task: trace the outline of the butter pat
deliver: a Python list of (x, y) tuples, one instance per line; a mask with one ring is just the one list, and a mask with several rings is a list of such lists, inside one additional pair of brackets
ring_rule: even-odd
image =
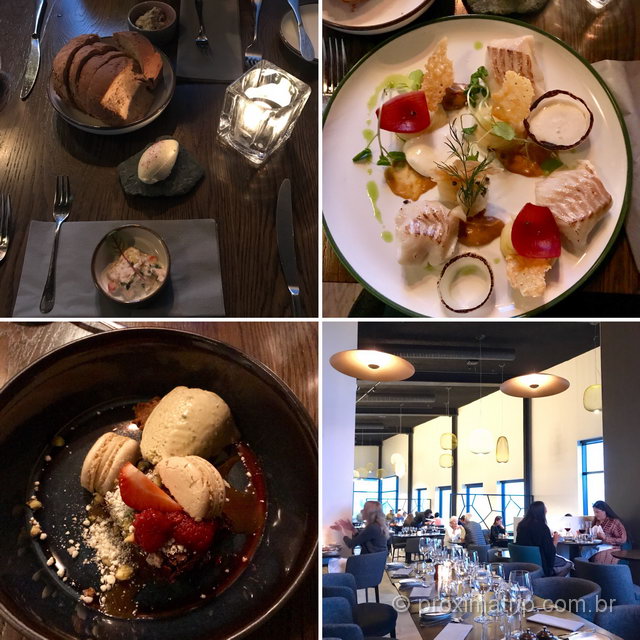
[(177, 140), (171, 139), (164, 139), (154, 143), (141, 155), (138, 165), (138, 177), (140, 181), (146, 184), (154, 184), (167, 178), (170, 174), (176, 162), (179, 150), (179, 144)]

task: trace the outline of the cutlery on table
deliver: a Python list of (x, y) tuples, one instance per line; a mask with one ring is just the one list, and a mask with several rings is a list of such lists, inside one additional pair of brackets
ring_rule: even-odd
[(299, 8), (299, 0), (287, 0), (294, 13), (298, 27), (300, 52), (303, 58), (308, 61), (313, 61), (315, 58), (315, 53), (314, 48), (305, 30), (302, 20)]
[(23, 80), (23, 84), (20, 96), (24, 101), (29, 95), (35, 83), (38, 74), (40, 63), (40, 32), (45, 11), (46, 5), (46, 0), (37, 0), (35, 19), (35, 24), (34, 29), (31, 35), (30, 48)]
[(261, 61), (263, 56), (257, 41), (259, 21), (262, 0), (251, 0), (254, 7), (254, 27), (253, 38), (251, 42), (245, 50), (244, 57), (244, 68), (249, 69)]
[(68, 176), (57, 176), (53, 215), (55, 226), (54, 240), (47, 278), (40, 304), (40, 311), (43, 313), (49, 313), (53, 308), (55, 301), (55, 271), (57, 255), (59, 234), (60, 229), (64, 221), (68, 218), (70, 211), (72, 202), (72, 198)]
[(11, 222), (11, 206), (9, 194), (0, 194), (0, 263), (4, 259), (8, 250), (9, 242), (9, 237)]
[(323, 108), (335, 91), (338, 85), (347, 72), (347, 66), (345, 46), (342, 38), (330, 37), (323, 41), (323, 56), (324, 62), (323, 87)]
[(195, 4), (198, 17), (199, 21), (199, 30), (195, 40), (196, 45), (200, 47), (208, 47), (209, 45), (208, 39), (206, 35), (205, 30), (203, 18), (203, 7), (202, 0), (195, 0)]
[(300, 299), (299, 274), (297, 267), (295, 248), (291, 192), (291, 181), (287, 178), (281, 184), (278, 195), (276, 214), (276, 220), (277, 242), (282, 270), (292, 299), (293, 317), (302, 317), (302, 311)]

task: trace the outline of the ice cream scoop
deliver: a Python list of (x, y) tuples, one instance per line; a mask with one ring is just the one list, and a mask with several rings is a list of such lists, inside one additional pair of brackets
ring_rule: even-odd
[(103, 495), (115, 487), (119, 471), (128, 462), (135, 464), (140, 458), (140, 447), (137, 441), (127, 437), (119, 435), (113, 432), (109, 432), (102, 435), (93, 445), (85, 458), (81, 471), (81, 484), (84, 488), (93, 493), (98, 493)]
[(175, 388), (162, 398), (145, 423), (141, 443), (141, 450), (144, 458), (154, 464), (165, 458), (173, 456), (186, 456), (195, 455), (207, 458), (217, 454), (226, 446), (239, 439), (239, 434), (236, 428), (228, 405), (215, 393), (196, 388), (179, 387)]
[(225, 482), (215, 467), (206, 460), (198, 456), (173, 456), (162, 460), (154, 467), (163, 484), (169, 491), (173, 497), (191, 517), (197, 520), (210, 519), (220, 515), (224, 506), (226, 489)]

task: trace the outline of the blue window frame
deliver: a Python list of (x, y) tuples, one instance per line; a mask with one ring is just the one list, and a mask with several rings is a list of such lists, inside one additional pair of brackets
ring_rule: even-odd
[(366, 502), (371, 500), (376, 501), (380, 501), (380, 480), (376, 478), (354, 478), (353, 483), (353, 501), (352, 514), (354, 518), (359, 514)]
[(507, 530), (510, 530), (514, 518), (523, 514), (525, 510), (525, 489), (524, 480), (519, 479), (515, 480), (508, 480), (499, 482), (501, 490), (501, 513), (503, 520), (503, 524)]
[(438, 499), (439, 509), (440, 516), (444, 523), (448, 523), (448, 521), (451, 516), (450, 511), (451, 497), (451, 493), (452, 489), (450, 484), (447, 486), (442, 486), (438, 487)]
[(603, 446), (603, 438), (594, 438), (580, 441), (579, 445), (581, 450), (582, 474), (583, 514), (588, 514), (592, 503), (598, 500), (604, 500), (605, 496), (604, 477)]
[(416, 488), (417, 497), (416, 502), (416, 506), (415, 511), (423, 511), (427, 508), (426, 503), (427, 502), (426, 498), (426, 494), (427, 488), (423, 486), (423, 488)]
[(398, 509), (399, 479), (396, 475), (386, 477), (380, 480), (380, 498), (379, 500), (385, 513), (390, 509), (393, 509), (396, 513)]

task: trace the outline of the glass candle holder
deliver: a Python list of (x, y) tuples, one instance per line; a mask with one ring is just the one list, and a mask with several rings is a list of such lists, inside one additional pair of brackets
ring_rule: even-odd
[(235, 149), (256, 166), (264, 163), (290, 136), (297, 120), (310, 94), (311, 90), (309, 86), (268, 61), (263, 60), (250, 69), (227, 88), (218, 130), (219, 137), (227, 144)]

